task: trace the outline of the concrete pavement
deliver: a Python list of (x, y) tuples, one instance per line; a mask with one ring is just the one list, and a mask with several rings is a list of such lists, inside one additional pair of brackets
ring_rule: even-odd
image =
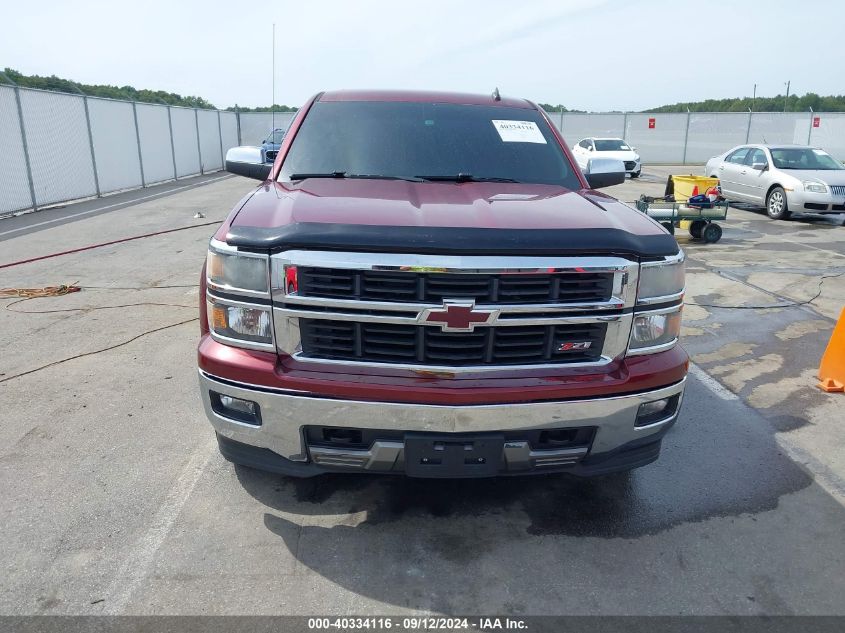
[[(197, 392), (194, 353), (197, 332), (196, 317), (196, 283), (211, 227), (197, 228), (1, 270), (0, 287), (32, 287), (77, 281), (88, 290), (66, 297), (31, 300), (0, 312), (0, 556), (1, 614), (225, 613), (230, 614), (393, 614), (415, 612), (545, 614), (843, 614), (843, 526), (841, 396), (815, 391), (811, 373), (832, 326), (835, 306), (845, 303), (845, 277), (825, 280), (820, 298), (809, 305), (767, 310), (687, 306), (685, 344), (700, 369), (692, 373), (681, 420), (667, 437), (661, 460), (630, 475), (581, 480), (560, 476), (444, 482), (358, 476), (327, 476), (301, 482), (233, 466), (220, 458)], [(723, 240), (715, 246), (688, 242), (690, 303), (757, 306), (807, 299), (815, 293), (819, 274), (845, 270), (845, 230), (826, 219), (774, 223), (756, 212), (731, 209)], [(135, 234), (220, 219), (253, 184), (232, 178), (56, 226), (48, 225), (4, 241), (1, 263)], [(632, 201), (642, 192), (661, 193), (665, 170), (653, 168), (609, 193)], [(163, 326), (171, 326), (116, 347), (14, 378), (55, 360), (111, 347)], [(192, 219), (200, 209), (208, 219)]]

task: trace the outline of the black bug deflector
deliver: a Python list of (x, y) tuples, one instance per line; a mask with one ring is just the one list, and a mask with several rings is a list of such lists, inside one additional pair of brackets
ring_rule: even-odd
[(363, 252), (404, 253), (453, 255), (547, 255), (610, 254), (644, 257), (672, 256), (680, 251), (674, 238), (668, 234), (639, 235), (615, 228), (577, 229), (527, 229), (391, 226), (352, 224), (296, 223), (280, 227), (267, 228), (233, 225), (229, 230), (225, 240), (229, 245), (242, 248), (278, 251), (292, 249), (346, 250)]

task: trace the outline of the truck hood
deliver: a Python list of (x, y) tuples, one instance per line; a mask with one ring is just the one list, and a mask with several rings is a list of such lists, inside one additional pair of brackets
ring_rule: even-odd
[[(614, 243), (624, 236), (628, 242), (640, 238), (663, 245), (657, 250), (677, 252), (677, 244), (654, 220), (608, 196), (591, 190), (573, 191), (558, 186), (509, 183), (446, 183), (343, 179), (308, 179), (298, 183), (265, 183), (250, 197), (231, 221), (225, 240), (235, 246), (280, 248), (301, 247), (317, 248), (322, 234), (325, 248), (338, 248), (342, 233), (349, 233), (349, 248), (368, 246), (355, 243), (355, 238), (366, 241), (381, 233), (384, 241), (412, 241), (405, 247), (411, 252), (427, 247), (434, 250), (454, 240), (480, 240), (487, 245), (465, 243), (464, 252), (475, 252), (475, 247), (496, 250), (504, 247), (503, 240), (518, 248), (518, 238), (531, 251), (530, 244), (546, 243), (553, 250), (551, 240), (561, 241), (566, 234), (569, 250), (579, 241), (581, 250), (606, 251), (597, 235), (615, 235)], [(625, 252), (637, 252), (638, 245), (615, 246)], [(299, 243), (307, 233), (307, 244)]]

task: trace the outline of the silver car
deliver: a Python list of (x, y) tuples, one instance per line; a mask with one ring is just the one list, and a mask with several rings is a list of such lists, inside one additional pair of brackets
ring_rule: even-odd
[(765, 207), (769, 216), (774, 219), (788, 219), (792, 212), (845, 213), (845, 167), (823, 150), (807, 146), (795, 145), (741, 145), (710, 159), (706, 165), (706, 175), (719, 178), (723, 195), (729, 200), (758, 204)]

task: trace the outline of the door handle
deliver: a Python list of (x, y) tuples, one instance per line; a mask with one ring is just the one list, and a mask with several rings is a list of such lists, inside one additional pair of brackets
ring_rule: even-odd
[(744, 170), (739, 173), (742, 175), (743, 175), (747, 173), (746, 170)]

